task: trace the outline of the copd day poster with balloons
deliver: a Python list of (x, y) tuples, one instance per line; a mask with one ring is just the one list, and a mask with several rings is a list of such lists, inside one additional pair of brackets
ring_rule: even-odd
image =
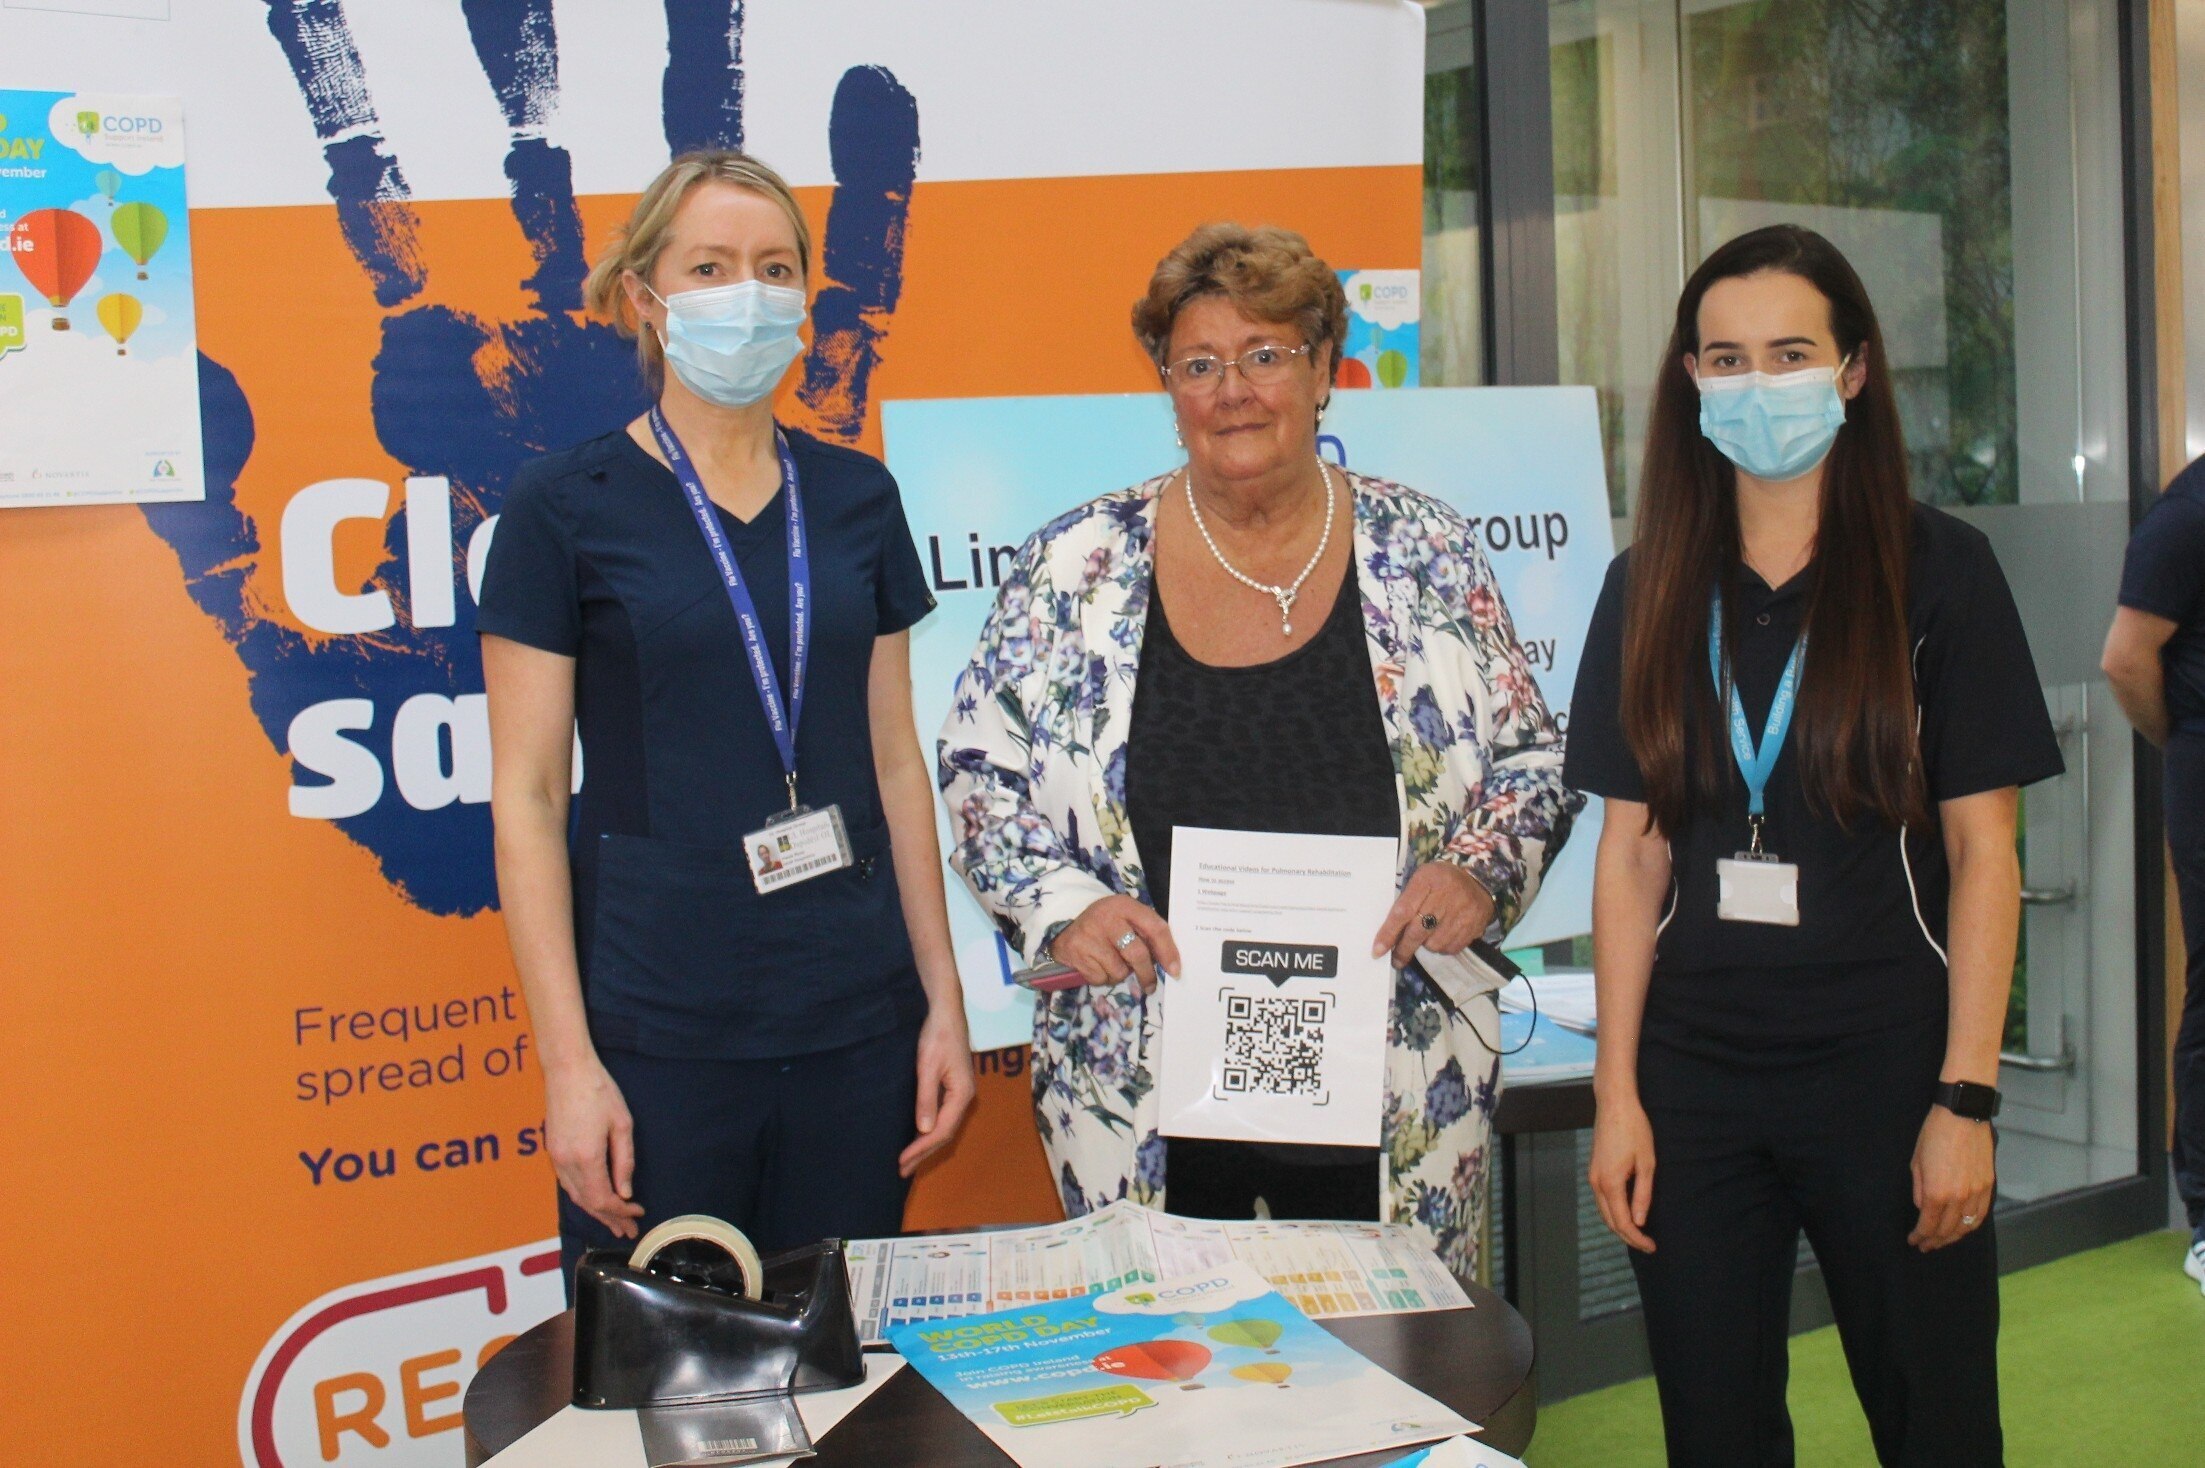
[(0, 89), (0, 227), (10, 265), (0, 268), (0, 507), (196, 500), (204, 496), (182, 108), (176, 98)]
[(1131, 1285), (1085, 1297), (961, 1320), (903, 1325), (890, 1332), (891, 1345), (1022, 1468), (1121, 1468), (1129, 1464), (1170, 1463), (1179, 1468), (1273, 1468), (1429, 1441), (1476, 1427), (1441, 1403), (1390, 1375), (1319, 1327), (1275, 1292), (1252, 1264), (1232, 1260), (1206, 1275)]

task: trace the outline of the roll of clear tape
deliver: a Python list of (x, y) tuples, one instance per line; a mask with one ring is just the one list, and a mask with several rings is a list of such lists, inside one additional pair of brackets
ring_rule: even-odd
[(668, 1219), (647, 1232), (638, 1242), (628, 1264), (633, 1270), (644, 1271), (661, 1250), (674, 1243), (694, 1240), (708, 1242), (724, 1250), (736, 1263), (742, 1276), (744, 1297), (755, 1301), (763, 1297), (764, 1272), (758, 1252), (742, 1232), (723, 1220), (704, 1214), (689, 1214)]

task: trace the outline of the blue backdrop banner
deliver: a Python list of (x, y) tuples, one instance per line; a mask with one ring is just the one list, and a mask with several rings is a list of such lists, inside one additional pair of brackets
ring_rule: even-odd
[[(1437, 495), (1468, 515), (1493, 563), (1510, 611), (1545, 697), (1564, 725), (1586, 626), (1613, 548), (1594, 393), (1588, 388), (1442, 388), (1336, 394), (1319, 448), (1335, 462)], [(884, 406), (884, 446), (940, 609), (914, 633), (912, 658), (919, 732), (930, 758), (957, 677), (970, 657), (1000, 580), (1025, 538), (1063, 509), (1161, 473), (1181, 463), (1167, 401), (1161, 394), (888, 401)], [(952, 892), (951, 915), (976, 1050), (1025, 1043), (1030, 1037), (1030, 1001), (1009, 980), (1017, 961), (967, 894)], [(1597, 800), (1581, 819), (1537, 900), (1507, 941), (1520, 948), (1572, 937), (1589, 931), (1592, 854), (1600, 824)]]

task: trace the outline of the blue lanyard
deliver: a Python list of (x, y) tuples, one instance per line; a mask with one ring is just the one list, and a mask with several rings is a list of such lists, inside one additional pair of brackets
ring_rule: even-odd
[(789, 693), (785, 702), (753, 599), (695, 468), (657, 406), (648, 415), (654, 435), (675, 473), (721, 577), (742, 634), (745, 653), (786, 775), (792, 809), (796, 808), (796, 736), (802, 709), (811, 617), (811, 580), (797, 469), (787, 440), (776, 425), (775, 436), (786, 499), (791, 616)]
[[(1803, 634), (1792, 650), (1773, 698), (1759, 748), (1755, 745), (1734, 679), (1728, 681), (1728, 726), (1732, 750), (1748, 791), (1748, 811), (1753, 833), (1753, 850), (1760, 850), (1760, 830), (1765, 810), (1765, 791), (1784, 744), (1793, 715), (1806, 642)], [(1719, 589), (1712, 595), (1709, 631), (1710, 663), (1718, 695), (1726, 689), (1722, 635), (1722, 599)]]

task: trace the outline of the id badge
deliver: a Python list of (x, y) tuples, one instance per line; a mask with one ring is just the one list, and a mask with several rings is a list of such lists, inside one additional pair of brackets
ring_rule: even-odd
[(1764, 853), (1740, 852), (1731, 858), (1717, 860), (1718, 894), (1717, 916), (1722, 920), (1797, 927), (1799, 923), (1798, 866)]
[(818, 810), (799, 808), (770, 820), (764, 827), (741, 838), (756, 890), (763, 895), (851, 865), (853, 860), (838, 804)]

